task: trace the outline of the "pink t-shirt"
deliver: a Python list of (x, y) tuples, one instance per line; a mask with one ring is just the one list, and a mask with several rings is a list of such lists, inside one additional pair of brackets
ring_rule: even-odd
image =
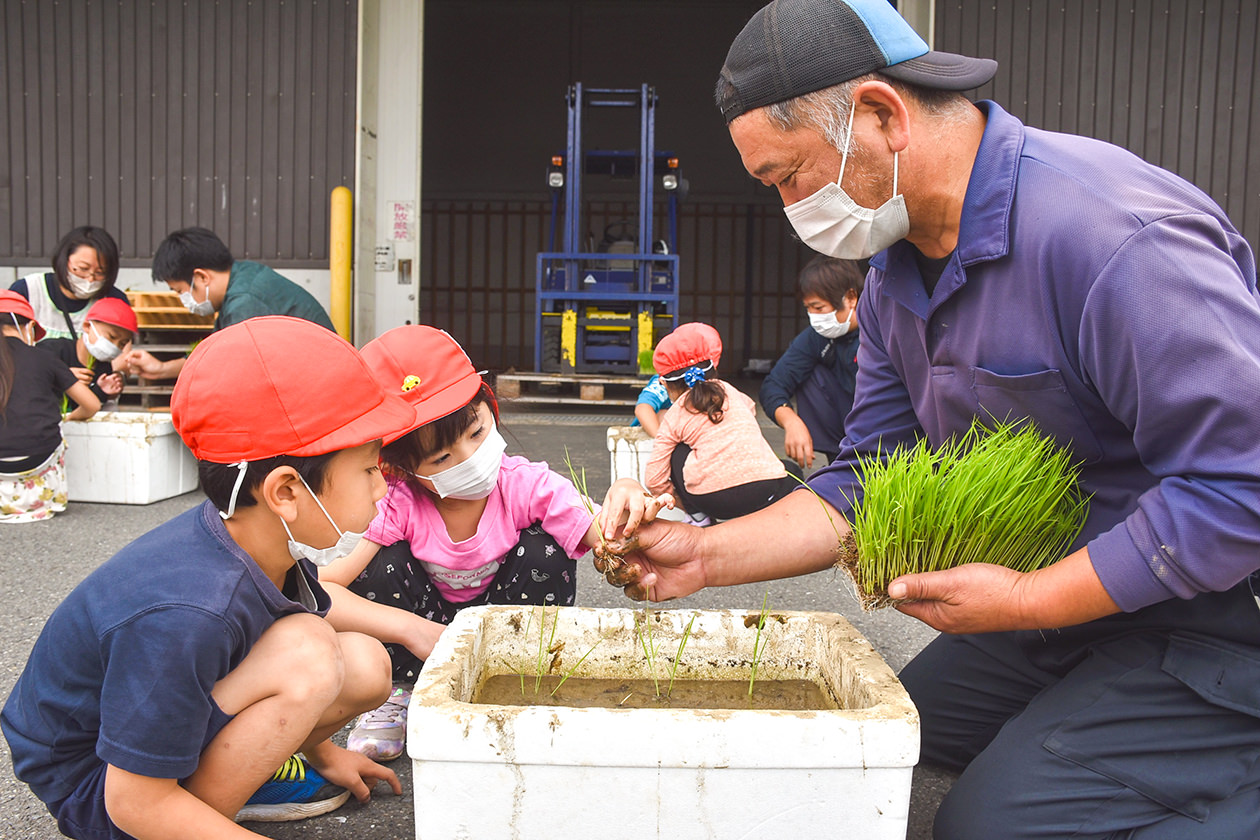
[(452, 541), (431, 496), (423, 491), (417, 494), (408, 483), (390, 477), (387, 493), (377, 504), (378, 514), (366, 532), (366, 539), (384, 546), (403, 540), (409, 541), (412, 552), (440, 592), (449, 601), (462, 604), (486, 591), (506, 554), (520, 540), (520, 532), (537, 521), (556, 540), (573, 560), (586, 553), (581, 542), (593, 520), (572, 482), (550, 470), (546, 462), (531, 462), (522, 457), (504, 455), (496, 487), (492, 490), (474, 536), (460, 542)]

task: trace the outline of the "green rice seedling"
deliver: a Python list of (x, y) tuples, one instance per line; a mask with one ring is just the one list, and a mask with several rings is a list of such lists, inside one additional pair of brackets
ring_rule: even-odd
[(685, 628), (671, 667), (669, 682), (666, 693), (667, 698), (672, 695), (672, 691), (679, 662), (681, 658), (687, 642), (691, 634), (696, 616), (693, 612)]
[(763, 597), (763, 604), (759, 615), (756, 620), (756, 626), (748, 691), (748, 695), (751, 699), (754, 690), (757, 673), (768, 637), (766, 629), (766, 621), (768, 614), (768, 589)]
[[(564, 460), (571, 480), (578, 492), (584, 509), (594, 518), (595, 514), (594, 505), (589, 496), (585, 468), (581, 469), (580, 473), (574, 468), (566, 445), (564, 452)], [(601, 528), (599, 535), (601, 547), (607, 550), (607, 544)]]
[[(534, 664), (535, 680), (534, 691), (535, 695), (540, 691), (542, 679), (551, 669), (551, 660), (547, 657), (556, 656), (563, 647), (564, 642), (556, 643), (555, 638), (559, 616), (557, 608), (553, 615), (550, 634), (547, 633), (547, 608), (542, 606), (536, 658)], [(525, 668), (520, 670), (522, 695), (525, 693), (524, 676)], [(526, 628), (527, 635), (532, 622), (534, 610), (531, 610), (530, 618)]]
[(550, 693), (550, 696), (554, 696), (582, 663), (604, 639), (602, 635), (578, 660), (574, 665), (570, 667)]
[[(593, 548), (594, 567), (611, 583), (618, 586), (624, 586), (637, 580), (639, 573), (637, 567), (625, 561), (625, 557), (637, 544), (637, 538), (633, 537), (611, 541), (605, 538), (601, 527), (599, 531), (599, 545)], [(588, 492), (586, 476), (584, 467), (580, 472), (574, 468), (566, 446), (564, 458), (571, 480), (579, 493), (584, 508), (594, 519), (595, 509)]]
[(988, 430), (977, 419), (966, 434), (934, 450), (922, 439), (914, 445), (858, 458), (862, 479), (862, 500), (854, 514), (850, 533), (842, 542), (839, 564), (851, 573), (865, 609), (888, 605), (887, 585), (900, 575), (945, 569), (976, 562), (997, 564), (1025, 573), (1059, 560), (1083, 526), (1089, 503), (1078, 487), (1079, 466), (1072, 464), (1070, 454), (1043, 436), (1032, 423), (1000, 423)]
[(660, 697), (659, 681), (657, 676), (655, 655), (657, 651), (657, 647), (652, 628), (652, 616), (650, 608), (646, 604), (641, 616), (636, 616), (636, 632), (647, 663), (649, 674), (653, 682), (656, 697)]

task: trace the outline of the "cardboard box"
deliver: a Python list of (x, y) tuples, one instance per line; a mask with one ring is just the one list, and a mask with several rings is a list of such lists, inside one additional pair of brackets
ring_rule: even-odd
[(62, 423), (62, 430), (67, 445), (66, 464), (69, 502), (96, 502), (122, 504), (147, 504), (195, 490), (198, 481), (196, 460), (175, 432), (169, 412), (101, 411), (88, 420)]

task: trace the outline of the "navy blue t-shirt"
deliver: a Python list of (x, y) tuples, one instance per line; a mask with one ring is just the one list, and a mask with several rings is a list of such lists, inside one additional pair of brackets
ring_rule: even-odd
[(205, 745), (229, 719), (209, 696), (214, 685), (241, 662), (264, 631), (283, 615), (308, 611), (323, 615), (331, 604), (310, 563), (302, 560), (290, 578), (302, 593), (305, 604), (287, 598), (231, 538), (215, 508), (208, 501), (145, 534), (127, 546), (78, 585), (49, 618), (3, 710), (0, 720), (11, 750), (15, 774), (46, 804), (64, 800), (102, 761), (140, 775), (159, 778), (184, 778), (194, 773)]

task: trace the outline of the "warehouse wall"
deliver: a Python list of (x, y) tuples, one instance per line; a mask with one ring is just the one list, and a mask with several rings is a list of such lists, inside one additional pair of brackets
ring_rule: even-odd
[(150, 2), (3, 0), (0, 29), (0, 266), (44, 265), (60, 236), (78, 224), (105, 226), (119, 242), (126, 265), (147, 266), (155, 247), (170, 230), (197, 223), (217, 230), (237, 257), (258, 259), (282, 267), (326, 267), (328, 248), (328, 198), (333, 186), (353, 184), (357, 0), (258, 2), (247, 0), (154, 0)]
[(1260, 62), (1256, 51), (1260, 30), (1260, 5), (1253, 0), (1034, 0), (994, 3), (989, 0), (940, 0), (935, 17), (937, 49), (996, 58), (1001, 68), (995, 80), (978, 92), (980, 98), (992, 98), (1030, 125), (1094, 137), (1112, 142), (1186, 178), (1213, 197), (1255, 249), (1260, 243)]

